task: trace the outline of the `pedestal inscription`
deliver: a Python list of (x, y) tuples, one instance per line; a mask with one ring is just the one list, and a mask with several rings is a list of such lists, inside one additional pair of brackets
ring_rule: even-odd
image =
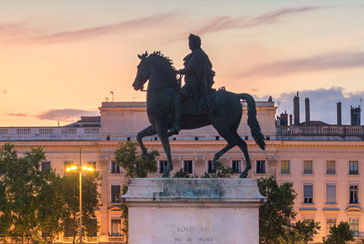
[(259, 231), (258, 217), (259, 213), (258, 209), (264, 198), (259, 194), (256, 179), (135, 179), (132, 183), (127, 194), (123, 197), (129, 207), (129, 228), (130, 244), (238, 244), (242, 243), (257, 244)]

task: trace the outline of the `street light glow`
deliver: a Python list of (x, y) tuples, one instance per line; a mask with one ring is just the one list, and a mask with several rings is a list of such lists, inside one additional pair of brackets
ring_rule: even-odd
[(88, 171), (92, 172), (96, 170), (94, 168), (85, 166), (81, 168), (81, 171), (80, 168), (77, 166), (72, 166), (67, 168), (66, 167), (66, 172), (73, 171), (77, 172), (84, 171)]

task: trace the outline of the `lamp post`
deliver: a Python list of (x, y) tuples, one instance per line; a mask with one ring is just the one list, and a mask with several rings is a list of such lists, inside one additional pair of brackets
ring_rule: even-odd
[(72, 166), (66, 169), (66, 172), (71, 172), (69, 171), (78, 172), (79, 174), (79, 202), (80, 208), (79, 206), (80, 216), (80, 231), (79, 236), (80, 240), (80, 244), (82, 244), (82, 174), (83, 170), (85, 172), (89, 171), (91, 172), (95, 170), (94, 168), (85, 166), (83, 167), (82, 168), (81, 159), (81, 148), (80, 151), (80, 162), (79, 166)]

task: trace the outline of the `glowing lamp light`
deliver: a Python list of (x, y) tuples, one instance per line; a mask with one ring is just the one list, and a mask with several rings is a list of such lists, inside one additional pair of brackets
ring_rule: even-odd
[(95, 169), (91, 167), (84, 166), (80, 169), (82, 170), (79, 170), (79, 167), (75, 166), (70, 166), (72, 167), (66, 168), (66, 172), (73, 171), (77, 172), (84, 171), (88, 171), (92, 172), (96, 170)]

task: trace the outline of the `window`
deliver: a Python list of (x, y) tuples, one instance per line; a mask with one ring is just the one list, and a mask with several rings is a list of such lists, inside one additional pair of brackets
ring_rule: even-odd
[(241, 173), (241, 160), (232, 160), (232, 168), (235, 174), (236, 173)]
[(312, 161), (304, 161), (304, 172), (302, 173), (307, 174), (313, 174), (313, 166)]
[(305, 204), (309, 204), (313, 203), (313, 185), (311, 184), (304, 184), (304, 202)]
[(327, 169), (326, 174), (336, 174), (335, 165), (335, 161), (327, 161)]
[(329, 204), (335, 204), (336, 202), (336, 184), (332, 183), (328, 183), (327, 185), (326, 183), (326, 203)]
[(120, 167), (121, 166), (117, 165), (116, 161), (111, 161), (111, 174), (120, 174), (121, 170), (120, 172)]
[(349, 199), (349, 203), (352, 204), (357, 204), (358, 202), (358, 185), (350, 185), (349, 188), (349, 195), (350, 193)]
[(121, 219), (112, 219), (111, 222), (111, 236), (121, 236)]
[(112, 203), (116, 203), (120, 202), (120, 194), (121, 190), (120, 189), (120, 185), (112, 185), (111, 188), (111, 201)]
[(64, 163), (64, 172), (66, 172), (66, 169), (72, 166), (73, 164), (73, 162), (71, 161), (67, 161), (65, 162)]
[(350, 161), (349, 164), (349, 174), (353, 175), (357, 175), (358, 173), (358, 161)]
[(358, 237), (359, 235), (359, 219), (357, 218), (350, 218), (349, 221), (350, 231), (351, 229), (354, 233), (354, 237)]
[(188, 173), (192, 174), (193, 172), (193, 161), (191, 160), (184, 160), (183, 163), (183, 170)]
[(326, 221), (326, 235), (328, 236), (330, 233), (331, 226), (332, 228), (335, 224), (336, 226), (336, 218), (327, 218)]
[(281, 174), (290, 174), (290, 161), (288, 160), (282, 160), (281, 163)]
[(51, 162), (47, 161), (43, 162), (41, 162), (41, 170), (42, 172), (46, 172), (46, 171), (50, 170), (51, 166)]
[(168, 165), (168, 161), (166, 160), (159, 160), (159, 174), (162, 174), (167, 171)]
[(87, 162), (87, 167), (90, 167), (94, 169), (95, 171), (96, 169), (96, 161), (91, 161)]
[(207, 163), (207, 173), (211, 174), (212, 173), (216, 173), (216, 169), (214, 169), (213, 160), (208, 160)]
[(265, 164), (265, 160), (257, 160), (256, 163), (256, 174), (264, 174), (266, 173)]

